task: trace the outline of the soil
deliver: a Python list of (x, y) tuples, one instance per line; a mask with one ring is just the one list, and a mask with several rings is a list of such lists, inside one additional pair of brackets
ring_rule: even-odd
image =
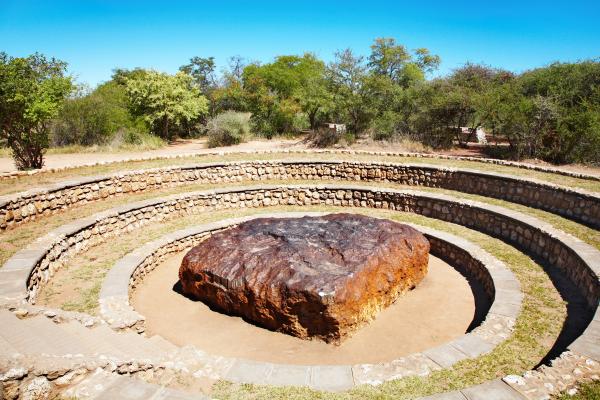
[(168, 258), (151, 273), (132, 294), (132, 303), (136, 310), (146, 317), (146, 329), (148, 336), (158, 334), (179, 346), (192, 345), (211, 354), (249, 359), (266, 362), (294, 364), (344, 364), (385, 362), (450, 341), (465, 333), (474, 316), (475, 306), (473, 295), (468, 282), (452, 267), (438, 258), (430, 256), (429, 273), (416, 289), (412, 290), (379, 314), (376, 319), (338, 346), (315, 340), (305, 340), (261, 328), (246, 322), (240, 318), (226, 315), (211, 310), (202, 303), (188, 299), (178, 292), (178, 270), (185, 252), (181, 252)]
[[(68, 167), (85, 165), (90, 163), (111, 162), (115, 162), (144, 157), (155, 157), (177, 155), (189, 155), (206, 153), (218, 151), (244, 151), (267, 150), (279, 150), (295, 148), (307, 148), (297, 139), (287, 139), (255, 140), (233, 146), (212, 148), (207, 147), (205, 138), (201, 139), (178, 140), (161, 149), (135, 152), (120, 152), (108, 153), (100, 152), (84, 153), (50, 154), (45, 155), (43, 169), (47, 169)], [(8, 157), (0, 157), (0, 173), (17, 171), (12, 158)]]
[[(43, 169), (73, 167), (102, 162), (115, 162), (152, 156), (156, 157), (174, 155), (189, 155), (207, 153), (217, 151), (246, 151), (304, 149), (309, 148), (301, 136), (293, 139), (258, 139), (232, 146), (213, 148), (208, 148), (206, 144), (206, 138), (194, 139), (182, 139), (174, 141), (164, 148), (154, 150), (123, 152), (89, 152), (61, 154), (46, 154)], [(356, 150), (412, 152), (434, 152), (415, 142), (381, 142), (370, 140), (359, 140), (349, 147)], [(447, 155), (486, 158), (482, 145), (470, 143), (466, 148), (455, 147), (451, 149), (435, 151), (434, 153)], [(558, 165), (562, 169), (573, 172), (594, 175), (600, 175), (600, 168), (595, 166), (589, 166), (578, 164)], [(12, 158), (8, 156), (0, 157), (0, 173), (12, 172), (17, 171)], [(557, 167), (539, 160), (523, 160), (521, 162)]]

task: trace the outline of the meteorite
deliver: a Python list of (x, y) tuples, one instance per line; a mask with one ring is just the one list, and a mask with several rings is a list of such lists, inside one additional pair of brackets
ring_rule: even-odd
[(179, 272), (180, 282), (184, 294), (202, 301), (214, 310), (241, 317), (259, 326), (306, 339), (314, 338), (338, 344), (361, 326), (374, 319), (378, 312), (398, 299), (402, 294), (416, 286), (427, 275), (429, 242), (420, 232), (410, 226), (391, 221), (354, 214), (341, 213), (297, 218), (257, 218), (216, 233), (189, 251), (183, 259)]

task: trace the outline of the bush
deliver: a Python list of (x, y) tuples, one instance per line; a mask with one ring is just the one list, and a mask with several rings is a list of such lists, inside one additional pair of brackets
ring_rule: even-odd
[(120, 129), (122, 130), (117, 131), (109, 145), (113, 149), (121, 149), (150, 150), (160, 148), (164, 146), (166, 142), (158, 136), (145, 132), (140, 132), (136, 130)]
[(323, 148), (332, 147), (337, 145), (339, 147), (349, 146), (356, 141), (356, 136), (351, 132), (349, 132), (344, 129), (338, 129), (322, 126), (308, 135), (305, 141), (307, 143), (312, 147)]
[(373, 120), (371, 126), (373, 139), (378, 140), (390, 140), (394, 138), (398, 133), (398, 128), (399, 118), (397, 114), (391, 111), (385, 111), (382, 115)]
[(113, 81), (112, 81), (101, 85), (89, 94), (81, 96), (68, 100), (52, 127), (52, 141), (55, 146), (80, 145), (84, 146), (101, 145), (109, 145), (117, 131), (123, 129), (130, 131), (147, 132), (147, 126), (141, 118), (135, 118), (129, 113), (125, 88)]
[(209, 120), (207, 124), (208, 144), (209, 147), (228, 146), (241, 143), (250, 135), (250, 115), (251, 114), (231, 111), (226, 111)]

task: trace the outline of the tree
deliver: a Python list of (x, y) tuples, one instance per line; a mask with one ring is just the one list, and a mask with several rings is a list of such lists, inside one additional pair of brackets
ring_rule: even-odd
[(206, 95), (216, 87), (217, 83), (215, 75), (215, 66), (214, 57), (203, 58), (201, 57), (191, 57), (189, 64), (184, 65), (179, 68), (180, 71), (184, 72), (192, 77), (194, 85), (199, 89), (202, 94)]
[(146, 72), (142, 78), (126, 78), (126, 90), (132, 110), (135, 115), (141, 115), (151, 128), (152, 132), (167, 140), (172, 138), (173, 128), (177, 128), (198, 118), (207, 113), (208, 107), (206, 98), (200, 94), (199, 90), (192, 85), (192, 79), (190, 75), (180, 72), (175, 75), (171, 75), (150, 70)]
[[(538, 149), (536, 156), (555, 163), (561, 163), (579, 161), (588, 161), (599, 162), (600, 158), (598, 149), (600, 145), (600, 61), (596, 59), (573, 63), (554, 63), (544, 68), (540, 68), (526, 72), (519, 77), (522, 93), (536, 102), (537, 113), (531, 117), (538, 119), (543, 117), (538, 114), (549, 116), (549, 113), (555, 115), (543, 130), (540, 139), (543, 144), (542, 148)], [(531, 121), (531, 127), (539, 124), (535, 121)]]
[(331, 95), (326, 91), (325, 70), (325, 64), (311, 53), (307, 53), (302, 56), (290, 55), (276, 57), (274, 62), (262, 65), (254, 63), (245, 67), (243, 73), (243, 87), (247, 94), (248, 110), (252, 112), (252, 121), (259, 131), (263, 132), (269, 136), (273, 134), (297, 131), (310, 125), (313, 129), (317, 124), (318, 117), (328, 106), (331, 100)]
[(72, 82), (70, 77), (66, 76), (66, 63), (53, 58), (47, 59), (44, 55), (37, 53), (24, 58), (13, 58), (4, 53), (0, 53), (0, 133), (2, 138), (6, 139), (12, 151), (13, 158), (18, 169), (42, 168), (43, 164), (43, 155), (49, 144), (49, 124), (52, 118), (57, 116), (66, 97), (72, 90)]
[(369, 106), (368, 95), (365, 89), (365, 82), (367, 78), (367, 67), (362, 56), (356, 56), (349, 48), (335, 53), (335, 59), (328, 67), (328, 78), (330, 85), (330, 89), (333, 94), (333, 101), (334, 107), (332, 113), (337, 122), (348, 124), (348, 130), (353, 133), (361, 133), (368, 125), (375, 111)]
[(556, 163), (573, 162), (600, 162), (598, 149), (600, 148), (600, 62), (592, 60), (575, 63), (555, 63), (550, 66), (529, 71), (511, 80), (507, 80), (487, 91), (480, 112), (484, 126), (494, 134), (505, 136), (510, 145), (511, 155), (516, 158), (533, 157)]
[(71, 144), (90, 145), (105, 144), (111, 140), (116, 132), (120, 130), (125, 130), (129, 132), (147, 132), (147, 128), (142, 118), (132, 116), (128, 107), (128, 100), (125, 87), (113, 80), (112, 80), (100, 85), (91, 92), (83, 92), (67, 100), (52, 126), (52, 141), (54, 145), (67, 145)]
[(426, 72), (431, 72), (438, 68), (440, 61), (439, 56), (430, 54), (429, 50), (425, 48), (416, 49), (413, 56), (403, 45), (398, 44), (394, 38), (377, 38), (371, 46), (371, 51), (368, 64), (374, 74), (379, 75), (386, 76), (396, 83), (406, 88), (415, 82), (424, 81)]
[(242, 57), (238, 55), (228, 58), (228, 69), (223, 74), (226, 80), (230, 81), (234, 81), (241, 82), (243, 77), (243, 71), (246, 65), (247, 65), (246, 60)]

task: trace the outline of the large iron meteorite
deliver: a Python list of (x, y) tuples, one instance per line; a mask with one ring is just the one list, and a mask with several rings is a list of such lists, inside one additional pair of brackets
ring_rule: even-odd
[(423, 235), (412, 227), (391, 221), (353, 214), (330, 214), (325, 216), (293, 218), (262, 218), (250, 220), (232, 228), (216, 233), (189, 251), (182, 261), (179, 276), (185, 294), (200, 300), (216, 310), (241, 317), (262, 327), (296, 336), (304, 339), (317, 338), (329, 342), (338, 343), (362, 325), (373, 319), (380, 310), (393, 303), (400, 295), (416, 286), (427, 274), (429, 243)]

